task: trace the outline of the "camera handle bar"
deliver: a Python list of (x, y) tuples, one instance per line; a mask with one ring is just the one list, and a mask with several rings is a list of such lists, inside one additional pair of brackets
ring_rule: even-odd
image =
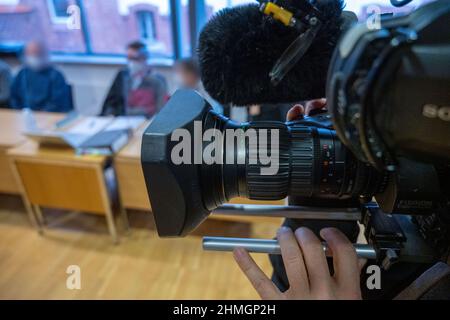
[[(230, 238), (212, 237), (203, 237), (203, 249), (207, 251), (232, 251), (236, 248), (243, 248), (252, 253), (262, 253), (280, 255), (281, 251), (278, 241), (274, 240), (256, 239)], [(377, 260), (377, 252), (373, 246), (362, 244), (354, 244), (354, 246), (357, 256), (364, 259), (373, 260)], [(327, 256), (332, 255), (326, 243), (323, 243), (323, 249)]]
[[(213, 211), (213, 214), (250, 216), (251, 217), (277, 217), (312, 220), (358, 221), (364, 225), (365, 237), (369, 244), (353, 244), (358, 257), (373, 260), (387, 270), (393, 265), (400, 262), (415, 263), (430, 263), (438, 261), (439, 252), (423, 238), (421, 229), (415, 224), (413, 216), (394, 214), (384, 214), (376, 203), (368, 203), (359, 208), (322, 208), (299, 206), (244, 205), (226, 204)], [(253, 253), (280, 254), (280, 248), (277, 240), (207, 237), (203, 238), (203, 249), (210, 251), (231, 251), (235, 248), (242, 247)], [(325, 242), (323, 246), (325, 253), (330, 253)]]
[[(252, 205), (224, 204), (211, 213), (215, 215), (219, 214), (231, 216), (240, 215), (240, 216), (261, 217), (272, 217), (317, 220), (360, 221), (362, 216), (360, 209), (354, 208), (323, 208), (299, 206), (261, 205)], [(234, 238), (212, 237), (205, 237), (203, 240), (203, 249), (207, 251), (233, 251), (234, 248), (241, 247), (252, 253), (281, 254), (280, 246), (276, 240), (254, 239)], [(377, 260), (377, 251), (372, 245), (358, 244), (354, 244), (355, 250), (359, 258)], [(323, 250), (328, 256), (330, 253), (327, 244), (323, 242)]]

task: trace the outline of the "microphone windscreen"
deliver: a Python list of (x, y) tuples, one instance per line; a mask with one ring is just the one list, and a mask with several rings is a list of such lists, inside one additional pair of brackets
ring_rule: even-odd
[(230, 104), (240, 106), (271, 103), (288, 103), (325, 97), (325, 92), (327, 73), (332, 54), (341, 35), (341, 16), (344, 5), (343, 0), (318, 0), (311, 3), (322, 13), (322, 25), (310, 48), (295, 66), (276, 87), (272, 84), (269, 74), (275, 64), (285, 51), (299, 35), (297, 31), (261, 13), (257, 4), (253, 4), (224, 9), (215, 15), (205, 26), (200, 35), (198, 53), (203, 85), (212, 98), (223, 104)]

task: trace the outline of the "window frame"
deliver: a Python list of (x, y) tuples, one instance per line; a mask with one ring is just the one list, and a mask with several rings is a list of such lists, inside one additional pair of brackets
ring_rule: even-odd
[[(56, 9), (55, 5), (54, 0), (47, 0), (47, 5), (49, 13), (52, 23), (57, 24), (67, 24), (70, 18), (69, 16), (65, 17), (61, 17), (57, 15)], [(66, 9), (66, 15), (67, 13), (67, 7)], [(68, 5), (70, 6), (70, 2)]]
[[(153, 12), (148, 10), (139, 10), (135, 12), (137, 23), (138, 21), (138, 28), (140, 35), (140, 40), (145, 41), (152, 41), (150, 42), (156, 41), (157, 30), (156, 29), (155, 17)], [(144, 38), (143, 35), (144, 30), (142, 30), (142, 23), (141, 19), (147, 19), (150, 18), (151, 29), (151, 33), (150, 37)], [(145, 33), (148, 33), (149, 30), (145, 30)]]

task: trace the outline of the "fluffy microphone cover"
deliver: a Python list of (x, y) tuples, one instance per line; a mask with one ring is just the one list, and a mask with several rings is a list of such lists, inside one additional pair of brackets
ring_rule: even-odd
[(336, 46), (341, 33), (341, 16), (344, 5), (343, 0), (317, 0), (312, 3), (323, 13), (323, 24), (311, 47), (296, 65), (276, 87), (272, 85), (269, 74), (274, 65), (286, 49), (299, 35), (296, 31), (262, 14), (257, 4), (253, 4), (224, 9), (215, 15), (207, 24), (200, 35), (198, 53), (204, 87), (213, 98), (223, 104), (231, 104), (239, 106), (268, 103), (288, 103), (324, 97), (326, 84), (327, 73), (332, 54)]

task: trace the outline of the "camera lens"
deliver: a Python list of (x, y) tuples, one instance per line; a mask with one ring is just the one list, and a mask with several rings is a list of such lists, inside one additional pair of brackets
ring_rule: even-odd
[[(213, 111), (210, 105), (194, 91), (183, 90), (176, 92), (164, 109), (156, 116), (143, 135), (142, 150), (142, 166), (159, 236), (183, 236), (195, 229), (215, 209), (235, 197), (241, 197), (257, 200), (280, 200), (290, 196), (318, 202), (322, 201), (337, 207), (349, 203), (357, 205), (359, 196), (369, 199), (383, 189), (385, 176), (356, 159), (337, 137), (328, 115), (319, 115), (294, 122), (263, 122), (237, 123)], [(171, 194), (171, 202), (159, 201), (167, 195)]]
[[(345, 200), (362, 196), (372, 197), (382, 185), (383, 176), (367, 165), (355, 159), (351, 152), (341, 143), (334, 130), (309, 124), (302, 121), (286, 123), (272, 122), (236, 123), (210, 110), (205, 115), (203, 121), (203, 130), (219, 130), (221, 139), (214, 155), (222, 159), (221, 164), (201, 165), (200, 175), (205, 205), (210, 211), (235, 197), (244, 197), (255, 200), (280, 200), (290, 196), (295, 196), (319, 199)], [(262, 156), (267, 156), (276, 162), (276, 170), (269, 174), (262, 174), (269, 166)]]

